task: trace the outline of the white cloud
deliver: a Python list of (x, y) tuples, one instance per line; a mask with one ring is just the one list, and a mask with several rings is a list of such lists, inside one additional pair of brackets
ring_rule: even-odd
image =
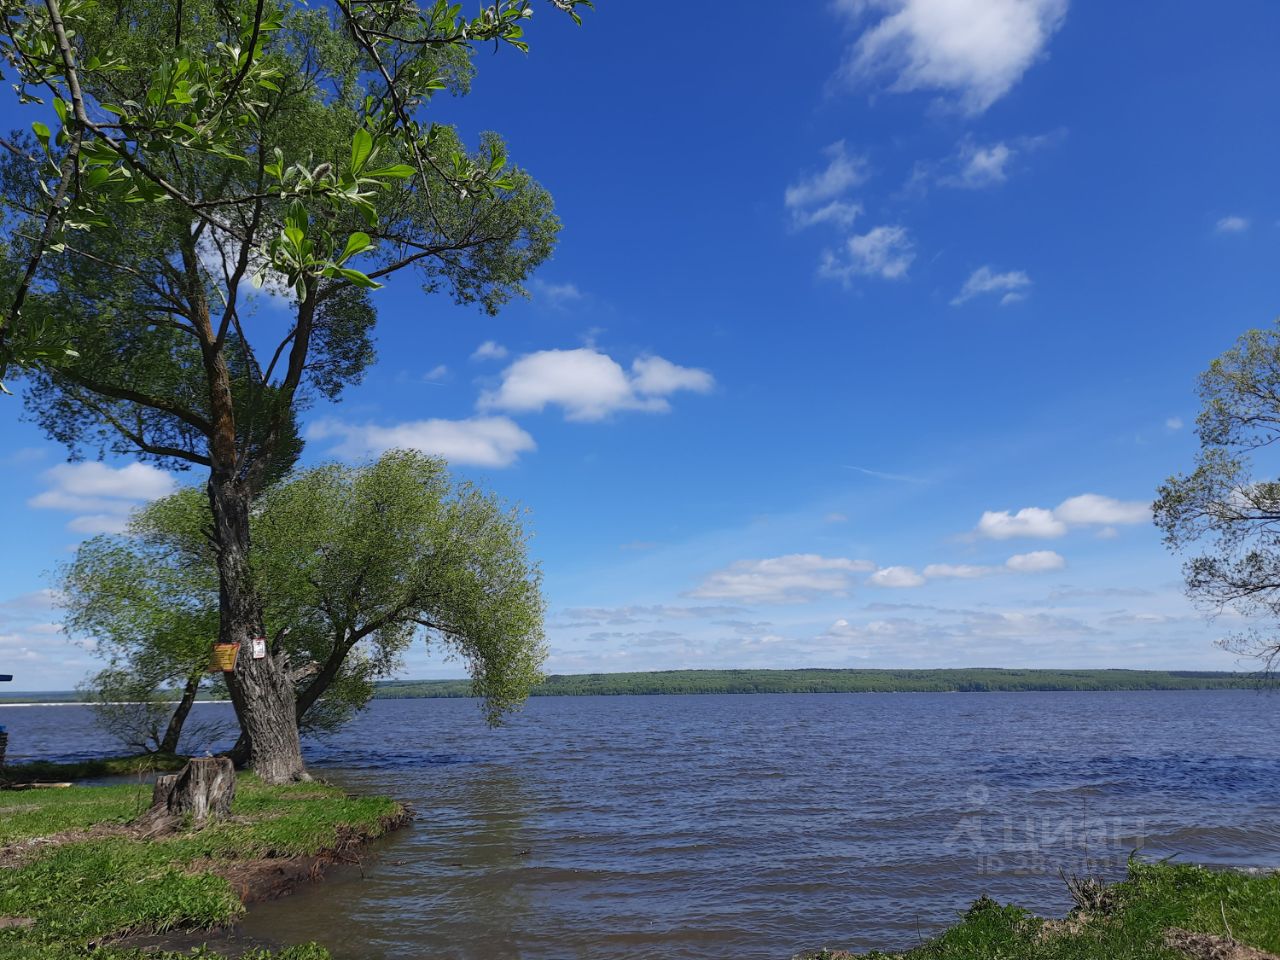
[(1024, 508), (1014, 513), (1007, 511), (984, 511), (975, 531), (978, 536), (993, 539), (1006, 539), (1021, 537), (1049, 539), (1062, 536), (1071, 528), (1083, 526), (1099, 526), (1130, 525), (1150, 522), (1150, 505), (1141, 501), (1123, 501), (1096, 494), (1083, 494), (1065, 500), (1052, 510), (1035, 507)]
[(961, 146), (960, 169), (957, 176), (948, 180), (950, 184), (972, 189), (980, 188), (1000, 183), (1007, 179), (1006, 166), (1014, 155), (1014, 151), (1003, 141), (984, 146), (966, 140)]
[(1093, 494), (1083, 494), (1066, 500), (1055, 509), (1054, 516), (1071, 525), (1129, 525), (1150, 522), (1151, 516), (1149, 503), (1139, 501), (1122, 501), (1109, 497)]
[(1062, 556), (1053, 551), (1042, 550), (1012, 556), (1006, 561), (1006, 565), (1010, 570), (1021, 573), (1035, 573), (1063, 569), (1066, 565), (1066, 561)]
[(537, 299), (544, 300), (552, 306), (560, 308), (584, 300), (586, 295), (572, 282), (554, 283), (536, 279), (530, 285)]
[(682, 390), (704, 393), (709, 392), (714, 386), (714, 379), (707, 371), (694, 368), (681, 367), (661, 357), (651, 355), (638, 358), (632, 364), (632, 383), (637, 393), (652, 396), (663, 396)]
[(58, 465), (45, 472), (44, 477), (54, 483), (56, 489), (67, 494), (90, 497), (122, 498), (132, 500), (150, 500), (170, 494), (176, 486), (174, 478), (164, 471), (144, 463), (132, 463), (116, 469), (98, 461)]
[(1165, 420), (1165, 424), (1166, 428), (1171, 431), (1180, 431), (1184, 426), (1184, 421), (1179, 417), (1171, 417)]
[(87, 534), (123, 532), (129, 513), (141, 504), (169, 494), (177, 487), (170, 473), (144, 463), (133, 463), (117, 468), (96, 461), (58, 465), (44, 472), (43, 477), (50, 486), (27, 502), (33, 508), (58, 510), (81, 513), (67, 524), (69, 530)]
[(1238, 233), (1246, 231), (1250, 225), (1249, 219), (1238, 215), (1229, 215), (1218, 220), (1215, 226), (1215, 231), (1220, 234), (1233, 233)]
[(508, 356), (509, 350), (491, 339), (482, 343), (471, 355), (472, 360), (480, 360), (493, 359), (498, 360), (503, 359)]
[(996, 274), (989, 266), (982, 266), (971, 274), (960, 291), (951, 301), (951, 306), (958, 306), (977, 296), (988, 293), (1000, 293), (1004, 294), (1000, 301), (1002, 305), (1013, 302), (1023, 297), (1023, 291), (1030, 287), (1032, 282), (1026, 273), (1021, 271), (1010, 271)]
[(802, 228), (827, 223), (844, 228), (849, 228), (863, 211), (861, 202), (834, 200), (824, 205), (810, 210), (793, 210), (793, 222), (796, 227)]
[(772, 558), (739, 561), (722, 570), (710, 574), (699, 587), (689, 593), (693, 597), (735, 600), (744, 603), (788, 603), (803, 602), (815, 595), (844, 595), (852, 586), (852, 574), (874, 569), (874, 565), (865, 561), (811, 554), (794, 554)]
[(422, 380), (426, 382), (438, 382), (446, 378), (449, 372), (448, 368), (444, 363), (436, 366), (422, 375)]
[(995, 572), (996, 568), (980, 565), (928, 564), (923, 571), (924, 578), (933, 579), (975, 579), (990, 575)]
[(550, 404), (562, 407), (568, 420), (598, 421), (621, 409), (664, 413), (671, 408), (666, 397), (681, 390), (706, 393), (714, 387), (714, 378), (705, 370), (682, 367), (657, 356), (645, 356), (634, 361), (629, 374), (615, 359), (590, 347), (568, 350), (546, 350), (523, 356), (504, 370), (499, 388), (483, 393), (478, 403), (481, 410), (496, 409), (519, 412), (540, 411)]
[(840, 76), (848, 82), (863, 83), (877, 77), (889, 77), (889, 89), (896, 92), (938, 90), (957, 96), (961, 107), (972, 115), (983, 111), (1007, 93), (1041, 55), (1051, 36), (1062, 25), (1068, 6), (1067, 0), (837, 0), (837, 8), (860, 24), (870, 13), (880, 18), (866, 27), (848, 51)]
[(985, 511), (980, 518), (976, 532), (980, 536), (992, 539), (1007, 539), (1019, 537), (1052, 538), (1065, 534), (1068, 526), (1053, 515), (1053, 511), (1033, 507), (1021, 509), (1015, 513), (1008, 511)]
[(533, 438), (508, 417), (478, 417), (462, 420), (431, 419), (406, 422), (385, 427), (372, 424), (349, 424), (334, 420), (322, 420), (312, 424), (308, 432), (308, 439), (337, 439), (341, 441), (332, 448), (338, 455), (354, 459), (375, 456), (391, 449), (411, 449), (446, 458), (452, 463), (489, 467), (505, 467), (511, 465), (521, 453), (537, 449)]
[(848, 517), (846, 514), (838, 512), (832, 512), (825, 515), (822, 522), (829, 524), (840, 524), (848, 522)]
[(867, 583), (873, 586), (892, 588), (912, 588), (921, 586), (926, 582), (924, 577), (913, 568), (906, 566), (892, 566), (877, 570), (867, 579)]
[(915, 256), (912, 243), (905, 228), (901, 226), (881, 225), (861, 235), (853, 235), (846, 239), (843, 251), (825, 251), (819, 267), (819, 275), (828, 279), (836, 279), (848, 284), (854, 275), (877, 276), (887, 279), (899, 279), (905, 276)]
[(864, 156), (851, 156), (847, 151), (845, 141), (841, 140), (828, 146), (823, 152), (828, 159), (827, 166), (821, 170), (807, 175), (785, 189), (784, 204), (794, 211), (806, 210), (826, 204), (845, 194), (848, 190), (865, 182), (868, 175), (868, 163)]

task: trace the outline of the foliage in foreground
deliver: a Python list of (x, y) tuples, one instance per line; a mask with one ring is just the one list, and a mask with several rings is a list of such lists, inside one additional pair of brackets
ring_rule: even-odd
[[(0, 957), (56, 958), (81, 956), (91, 943), (133, 933), (223, 926), (235, 920), (245, 908), (230, 881), (219, 872), (255, 858), (320, 855), (339, 846), (352, 835), (378, 837), (404, 812), (397, 803), (382, 797), (348, 797), (338, 789), (314, 783), (267, 787), (250, 774), (239, 779), (232, 820), (212, 824), (200, 830), (144, 840), (121, 829), (148, 805), (151, 787), (145, 784), (38, 791), (0, 791), (0, 847), (22, 850), (22, 842), (93, 828), (97, 836), (61, 838), (66, 842), (41, 845), (19, 856), (16, 865), (0, 871), (0, 917), (28, 917), (37, 921), (31, 929), (0, 930)], [(278, 955), (275, 960), (316, 960), (327, 955), (310, 947)], [(93, 955), (108, 960), (132, 958), (133, 952), (95, 950)]]
[[(976, 902), (959, 923), (926, 944), (902, 954), (867, 953), (864, 960), (975, 960), (979, 958), (1006, 958), (1010, 960), (1187, 960), (1188, 955), (1165, 944), (1166, 931), (1179, 930), (1225, 938), (1233, 935), (1238, 942), (1272, 952), (1280, 951), (1280, 874), (1250, 875), (1186, 865), (1131, 863), (1128, 879), (1111, 888), (1115, 905), (1102, 915), (1077, 912), (1065, 920), (1043, 920), (1014, 905), (1000, 905), (985, 898)], [(814, 957), (850, 957), (854, 955), (824, 951)]]

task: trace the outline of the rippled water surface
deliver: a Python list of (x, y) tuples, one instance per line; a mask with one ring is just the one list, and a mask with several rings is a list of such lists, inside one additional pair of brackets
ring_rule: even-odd
[[(828, 945), (859, 949), (908, 947), (937, 930), (982, 893), (1056, 914), (1067, 906), (1058, 868), (1120, 874), (1129, 851), (1220, 864), (1280, 867), (1280, 699), (1260, 692), (1216, 692), (713, 696), (536, 698), (502, 730), (485, 729), (474, 702), (458, 700), (381, 701), (336, 738), (307, 744), (315, 771), (356, 791), (385, 791), (411, 802), (419, 815), (412, 827), (383, 842), (362, 870), (343, 869), (319, 886), (250, 912), (246, 933), (286, 941), (319, 939), (339, 958), (539, 958), (719, 958), (784, 960), (802, 948)], [(79, 755), (107, 749), (82, 707), (0, 709), (16, 751)], [(208, 719), (226, 708), (196, 707)]]

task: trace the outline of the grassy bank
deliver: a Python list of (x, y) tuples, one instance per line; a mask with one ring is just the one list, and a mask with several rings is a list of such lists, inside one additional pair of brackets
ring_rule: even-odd
[(1077, 900), (1083, 903), (1064, 920), (1045, 920), (1017, 907), (983, 899), (974, 904), (960, 922), (935, 939), (903, 954), (856, 954), (826, 950), (804, 955), (808, 960), (891, 960), (976, 960), (989, 957), (1007, 960), (1273, 960), (1280, 951), (1280, 874), (1255, 875), (1209, 870), (1194, 866), (1133, 863), (1126, 880)]
[[(233, 923), (245, 909), (244, 901), (278, 894), (309, 876), (314, 868), (404, 821), (405, 809), (387, 798), (346, 796), (341, 790), (316, 783), (267, 787), (247, 773), (239, 778), (231, 817), (198, 830), (184, 830), (156, 838), (143, 838), (128, 825), (150, 802), (151, 787), (145, 784), (0, 791), (0, 959), (60, 960), (91, 956), (100, 960), (123, 960), (143, 955), (127, 948), (128, 936), (180, 929), (213, 929)], [(273, 960), (318, 960), (328, 954), (309, 945), (282, 951)]]

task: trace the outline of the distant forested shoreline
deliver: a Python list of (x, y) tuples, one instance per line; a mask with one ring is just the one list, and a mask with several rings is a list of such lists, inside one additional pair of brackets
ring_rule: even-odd
[[(733, 694), (832, 693), (1143, 691), (1258, 689), (1276, 684), (1271, 674), (1212, 671), (1165, 671), (1116, 669), (1070, 670), (981, 668), (899, 670), (887, 669), (811, 669), (676, 670), (643, 672), (552, 675), (531, 690), (533, 696)], [(388, 680), (376, 684), (374, 699), (464, 698), (473, 696), (470, 680)], [(5, 693), (0, 702), (69, 703), (83, 699), (79, 692)]]
[[(1252, 689), (1272, 683), (1267, 674), (1205, 671), (997, 669), (993, 668), (909, 670), (873, 669), (825, 669), (687, 670), (567, 675), (552, 675), (532, 690), (532, 696), (812, 693), (996, 692)], [(412, 680), (380, 682), (374, 697), (381, 699), (470, 697), (469, 680)]]

